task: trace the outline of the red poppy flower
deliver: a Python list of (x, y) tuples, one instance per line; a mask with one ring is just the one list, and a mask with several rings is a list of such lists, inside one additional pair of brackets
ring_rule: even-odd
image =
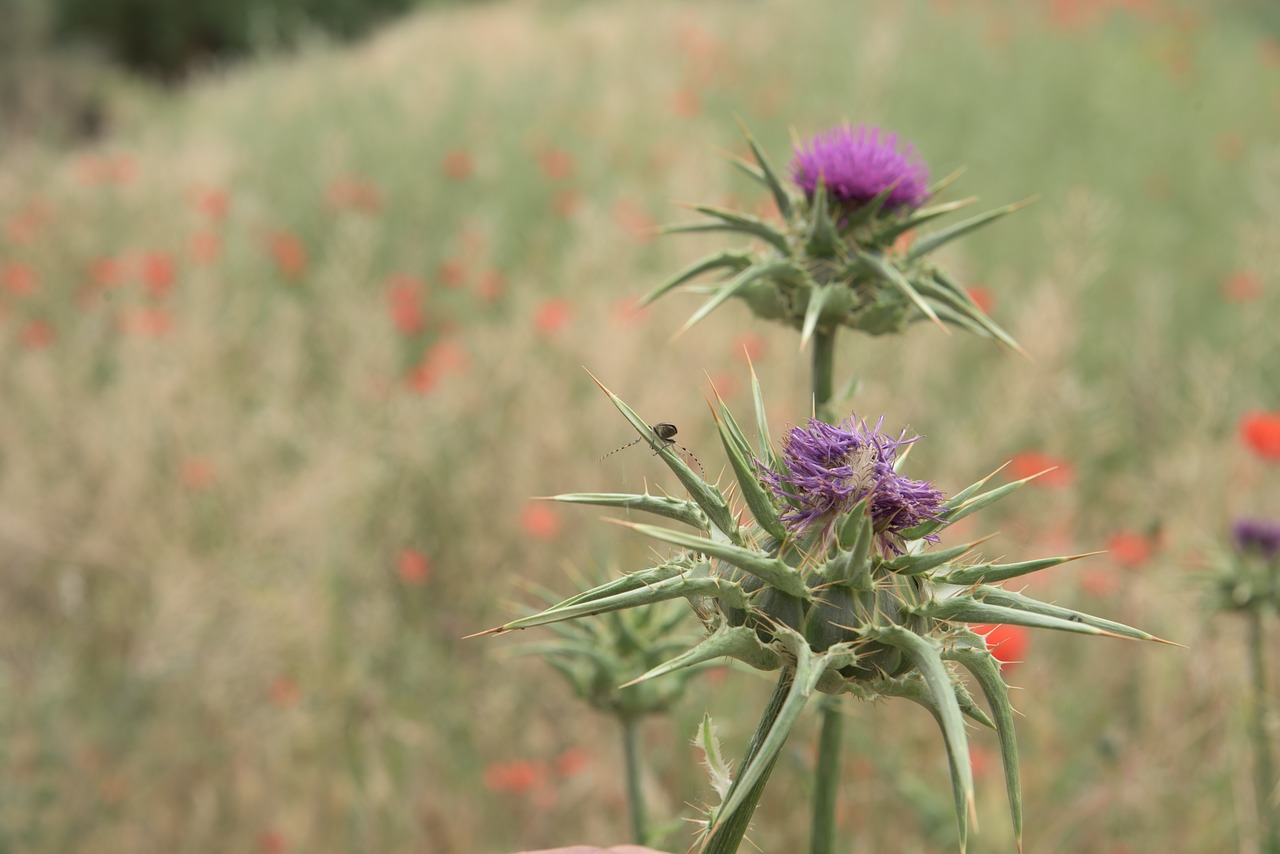
[(429, 580), (431, 573), (430, 563), (426, 555), (417, 549), (403, 549), (399, 554), (397, 560), (397, 571), (399, 576), (404, 583), (410, 585), (421, 585)]
[(525, 506), (521, 512), (520, 520), (521, 528), (527, 535), (540, 540), (552, 540), (560, 533), (561, 523), (559, 516), (554, 509), (544, 503), (532, 503)]
[(534, 311), (534, 324), (537, 331), (547, 337), (552, 337), (564, 329), (572, 318), (572, 303), (566, 298), (551, 298), (543, 301)]
[(305, 273), (307, 266), (307, 255), (305, 246), (297, 236), (288, 232), (273, 232), (268, 237), (268, 249), (280, 273), (290, 279), (296, 279)]
[(120, 185), (130, 184), (138, 177), (139, 169), (136, 158), (126, 154), (121, 154), (104, 160), (104, 172), (107, 180)]
[(1280, 462), (1280, 411), (1274, 412), (1255, 411), (1246, 414), (1240, 421), (1240, 430), (1242, 438), (1246, 444), (1253, 452), (1264, 460)]
[(915, 238), (915, 233), (913, 229), (908, 229), (900, 234), (895, 240), (893, 244), (893, 249), (900, 254), (905, 254), (910, 248)]
[(507, 277), (501, 270), (486, 270), (478, 276), (474, 286), (476, 297), (485, 302), (495, 302), (504, 294), (507, 286)]
[(990, 314), (994, 307), (995, 300), (993, 294), (988, 288), (981, 286), (973, 286), (966, 289), (969, 297), (984, 314)]
[(1263, 293), (1263, 279), (1258, 273), (1251, 271), (1240, 271), (1232, 274), (1223, 279), (1220, 285), (1221, 292), (1226, 299), (1232, 302), (1248, 302), (1253, 301), (1261, 297)]
[(1134, 569), (1139, 567), (1149, 559), (1153, 550), (1152, 539), (1148, 536), (1129, 531), (1120, 531), (1115, 533), (1108, 539), (1107, 550), (1115, 562), (1125, 568)]
[(463, 150), (455, 150), (446, 154), (442, 163), (442, 169), (447, 178), (457, 181), (463, 181), (469, 179), (474, 171), (474, 163), (470, 154)]
[(468, 353), (463, 343), (455, 338), (442, 338), (431, 346), (424, 355), (423, 363), (431, 366), (434, 371), (438, 374), (449, 372), (461, 373), (467, 370), (469, 363)]
[(259, 835), (258, 846), (261, 854), (286, 854), (289, 847), (288, 842), (284, 834), (276, 830), (268, 830)]
[(1030, 631), (1024, 626), (1005, 624), (976, 624), (969, 626), (972, 630), (985, 637), (986, 644), (991, 653), (1002, 665), (1004, 669), (1009, 669), (1022, 662), (1030, 640)]
[(90, 276), (94, 283), (103, 287), (114, 287), (122, 284), (126, 281), (127, 265), (123, 259), (114, 257), (102, 257), (93, 262), (90, 269)]
[(176, 278), (176, 265), (172, 257), (165, 253), (157, 252), (151, 252), (142, 256), (140, 263), (142, 280), (149, 294), (156, 297), (163, 297), (170, 292)]
[(745, 362), (757, 363), (767, 354), (767, 345), (764, 337), (757, 333), (752, 332), (740, 335), (735, 339), (732, 347), (735, 358)]
[(676, 117), (687, 119), (695, 117), (699, 114), (702, 108), (701, 99), (697, 92), (687, 89), (681, 89), (673, 96), (671, 104), (672, 110)]
[(297, 704), (301, 697), (300, 687), (296, 681), (286, 676), (280, 676), (270, 685), (269, 696), (271, 701), (274, 705), (284, 708), (290, 707)]
[(540, 169), (546, 177), (552, 180), (563, 180), (568, 178), (572, 175), (574, 166), (572, 156), (567, 152), (561, 149), (548, 149), (540, 154), (539, 159)]
[(565, 750), (555, 759), (555, 767), (557, 775), (563, 778), (573, 777), (584, 771), (591, 761), (591, 754), (583, 748), (574, 747)]
[(1048, 488), (1061, 488), (1069, 486), (1074, 479), (1074, 469), (1069, 461), (1034, 450), (1027, 450), (1014, 455), (1009, 464), (1009, 476), (1016, 481), (1038, 474), (1041, 475), (1031, 483)]
[(0, 282), (7, 291), (18, 296), (24, 296), (32, 294), (38, 290), (39, 278), (37, 272), (27, 265), (14, 262), (5, 264), (0, 270)]
[(195, 207), (203, 214), (213, 220), (221, 220), (225, 217), (229, 209), (229, 196), (225, 191), (214, 189), (205, 189), (197, 192), (194, 199)]
[(442, 263), (437, 270), (437, 276), (443, 286), (453, 289), (462, 287), (466, 283), (467, 275), (467, 268), (461, 261), (449, 260)]
[(216, 469), (213, 463), (208, 459), (199, 457), (189, 457), (182, 462), (179, 473), (181, 482), (187, 487), (193, 490), (202, 490), (212, 485), (216, 478)]
[(499, 793), (522, 794), (530, 791), (542, 785), (546, 778), (546, 771), (540, 764), (526, 760), (514, 760), (505, 762), (492, 763), (485, 768), (483, 776), (485, 786), (492, 792)]
[(430, 363), (424, 362), (413, 367), (406, 377), (406, 385), (413, 392), (424, 395), (433, 391), (437, 386), (439, 379), (438, 369)]
[(30, 320), (23, 326), (21, 334), (22, 346), (30, 350), (37, 350), (46, 348), (52, 344), (56, 336), (55, 330), (51, 323), (43, 320)]
[(971, 745), (969, 752), (972, 771), (975, 778), (983, 778), (989, 775), (998, 766), (997, 761), (991, 751), (979, 745)]
[(402, 335), (410, 336), (418, 334), (426, 328), (426, 317), (422, 307), (420, 295), (425, 286), (419, 279), (403, 274), (394, 274), (388, 281), (386, 293), (393, 324)]

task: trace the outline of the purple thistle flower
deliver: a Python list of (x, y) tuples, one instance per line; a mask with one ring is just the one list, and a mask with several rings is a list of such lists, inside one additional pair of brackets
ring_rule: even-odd
[(883, 418), (871, 429), (866, 422), (849, 418), (836, 427), (811, 418), (807, 426), (792, 428), (783, 440), (783, 456), (789, 473), (780, 474), (761, 464), (762, 477), (780, 501), (789, 501), (796, 509), (781, 516), (789, 531), (796, 535), (816, 529), (820, 531), (823, 547), (829, 544), (839, 517), (867, 497), (871, 521), (883, 553), (902, 554), (902, 531), (927, 520), (939, 520), (943, 511), (943, 495), (929, 483), (901, 477), (893, 470), (898, 448), (917, 440), (905, 438), (905, 432), (896, 439), (880, 432)]
[(1270, 520), (1250, 519), (1241, 519), (1236, 521), (1233, 527), (1233, 539), (1237, 550), (1242, 553), (1260, 555), (1267, 560), (1272, 560), (1280, 556), (1280, 522)]
[(929, 171), (923, 160), (916, 156), (913, 144), (905, 143), (900, 151), (898, 134), (884, 134), (878, 127), (862, 125), (857, 127), (839, 126), (813, 137), (806, 146), (797, 147), (791, 166), (793, 180), (811, 199), (820, 180), (824, 183), (831, 198), (851, 210), (865, 204), (890, 187), (894, 188), (887, 198), (884, 207), (919, 206), (928, 198)]

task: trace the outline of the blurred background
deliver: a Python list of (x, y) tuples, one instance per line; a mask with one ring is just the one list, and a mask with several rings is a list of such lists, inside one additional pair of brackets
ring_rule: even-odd
[[(459, 639), (512, 618), (537, 585), (568, 596), (590, 575), (647, 566), (650, 546), (590, 510), (529, 501), (560, 492), (679, 488), (640, 447), (598, 460), (634, 435), (583, 370), (585, 366), (652, 422), (669, 421), (713, 476), (724, 466), (704, 399), (712, 385), (746, 418), (749, 352), (764, 386), (775, 436), (806, 413), (807, 361), (791, 331), (755, 321), (735, 303), (673, 341), (697, 298), (677, 294), (639, 311), (635, 299), (724, 240), (654, 234), (658, 224), (692, 218), (678, 201), (768, 210), (766, 198), (725, 159), (744, 152), (739, 117), (780, 164), (800, 137), (844, 121), (876, 123), (911, 138), (937, 178), (965, 166), (948, 197), (981, 196), (981, 209), (1036, 195), (1038, 203), (948, 249), (943, 260), (1030, 353), (1024, 360), (986, 341), (921, 325), (901, 339), (842, 338), (838, 381), (857, 375), (856, 411), (922, 434), (905, 472), (952, 492), (1012, 459), (1011, 476), (1059, 468), (964, 529), (994, 558), (1105, 551), (1054, 571), (1031, 592), (1172, 638), (1189, 649), (1035, 633), (1014, 669), (1029, 851), (1256, 851), (1241, 627), (1203, 607), (1204, 569), (1235, 516), (1280, 517), (1280, 469), (1241, 439), (1242, 417), (1280, 409), (1280, 14), (1269, 0), (682, 1), (0, 0), (0, 620), (0, 851), (489, 852), (628, 839), (618, 728), (581, 704), (549, 665), (515, 654), (536, 636)], [(849, 702), (839, 821), (848, 851), (954, 851), (954, 816), (941, 738), (923, 709)], [(671, 713), (646, 723), (645, 787), (654, 821), (678, 823), (664, 847), (685, 850), (694, 805), (715, 799), (688, 743), (704, 710), (718, 720), (728, 756), (741, 755), (773, 679), (736, 669), (695, 681)], [(807, 836), (813, 719), (792, 734), (750, 836), (763, 852), (790, 850)], [(969, 851), (1014, 851), (994, 735), (975, 731), (980, 827)]]

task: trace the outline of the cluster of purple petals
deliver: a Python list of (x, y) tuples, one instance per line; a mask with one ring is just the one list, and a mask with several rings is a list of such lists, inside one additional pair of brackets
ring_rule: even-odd
[(892, 186), (884, 207), (919, 206), (928, 198), (929, 171), (910, 143), (905, 143), (900, 150), (898, 134), (884, 134), (878, 127), (862, 125), (857, 127), (840, 126), (817, 135), (805, 146), (796, 147), (791, 167), (793, 180), (809, 197), (813, 196), (821, 179), (831, 197), (853, 208), (865, 204)]
[(1233, 538), (1237, 550), (1243, 553), (1258, 554), (1269, 560), (1277, 558), (1280, 554), (1280, 522), (1270, 520), (1248, 519), (1240, 519), (1233, 526)]
[(868, 496), (872, 524), (883, 547), (895, 553), (901, 553), (901, 531), (927, 520), (938, 520), (943, 510), (943, 495), (929, 483), (901, 477), (893, 470), (898, 448), (915, 441), (902, 435), (895, 439), (880, 432), (883, 418), (871, 429), (866, 422), (848, 419), (836, 427), (811, 418), (807, 426), (793, 427), (783, 440), (783, 456), (789, 473), (783, 476), (761, 465), (762, 476), (780, 500), (791, 500), (796, 508), (781, 517), (789, 530), (798, 535), (817, 526), (831, 526), (839, 516)]

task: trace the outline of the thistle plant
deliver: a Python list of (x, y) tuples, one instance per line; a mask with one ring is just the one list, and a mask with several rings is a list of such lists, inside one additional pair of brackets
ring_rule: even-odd
[[(952, 524), (1004, 497), (1031, 478), (988, 489), (986, 478), (947, 498), (928, 481), (909, 479), (899, 472), (915, 439), (854, 418), (838, 419), (833, 398), (836, 336), (842, 328), (873, 335), (899, 333), (921, 319), (957, 327), (1018, 350), (1018, 346), (931, 257), (936, 249), (1021, 207), (1014, 203), (917, 236), (915, 231), (974, 202), (973, 198), (930, 204), (953, 177), (930, 185), (928, 169), (911, 145), (873, 128), (841, 126), (796, 147), (786, 183), (750, 134), (744, 132), (755, 163), (735, 158), (735, 165), (769, 192), (781, 218), (776, 224), (739, 211), (694, 204), (709, 220), (669, 227), (671, 233), (725, 231), (754, 241), (754, 246), (715, 253), (681, 271), (645, 297), (645, 304), (681, 286), (710, 296), (685, 322), (687, 330), (733, 297), (742, 300), (755, 315), (799, 330), (802, 348), (812, 342), (812, 419), (791, 429), (778, 449), (771, 440), (760, 386), (752, 371), (757, 446), (751, 445), (722, 400), (711, 408), (734, 482), (728, 491), (694, 473), (656, 430), (601, 384), (612, 402), (679, 480), (689, 499), (648, 494), (576, 493), (554, 499), (654, 514), (692, 530), (620, 522), (677, 549), (669, 558), (487, 632), (497, 634), (686, 598), (706, 629), (705, 638), (649, 670), (636, 681), (664, 678), (727, 656), (780, 676), (736, 776), (707, 816), (700, 851), (721, 854), (736, 852), (784, 742), (810, 699), (821, 697), (823, 723), (814, 796), (812, 854), (830, 854), (834, 841), (834, 805), (840, 765), (840, 717), (833, 700), (847, 694), (866, 700), (901, 697), (927, 708), (943, 731), (962, 850), (974, 804), (965, 717), (997, 731), (1014, 831), (1021, 847), (1023, 816), (1012, 711), (999, 663), (969, 624), (1001, 623), (1112, 637), (1158, 640), (1143, 631), (1003, 589), (1003, 583), (1085, 556), (1056, 556), (1003, 564), (981, 560), (977, 542), (942, 549), (939, 536)], [(973, 698), (962, 673), (970, 674), (986, 698), (989, 714)], [(708, 272), (721, 274), (718, 283), (697, 284)]]
[(1280, 824), (1274, 804), (1277, 782), (1267, 728), (1268, 707), (1266, 677), (1266, 622), (1280, 610), (1280, 521), (1241, 518), (1233, 525), (1230, 549), (1218, 555), (1216, 571), (1211, 580), (1210, 606), (1221, 612), (1237, 614), (1245, 619), (1247, 627), (1246, 646), (1252, 694), (1250, 725), (1255, 775), (1254, 786), (1261, 841), (1260, 849), (1268, 854), (1280, 854)]
[(673, 276), (645, 297), (645, 304), (710, 272), (721, 272), (723, 282), (706, 288), (712, 295), (683, 325), (687, 330), (731, 298), (743, 299), (755, 315), (799, 329), (803, 343), (816, 338), (815, 359), (825, 358), (838, 328), (845, 327), (875, 335), (901, 332), (911, 323), (925, 319), (955, 326), (1017, 348), (1016, 342), (981, 310), (965, 290), (931, 259), (932, 253), (953, 240), (1020, 208), (1024, 203), (1005, 205), (905, 242), (919, 228), (975, 202), (973, 198), (927, 205), (955, 176), (928, 186), (929, 172), (910, 144), (872, 127), (843, 127), (833, 129), (796, 148), (791, 183), (784, 182), (752, 135), (743, 131), (756, 163), (735, 158), (732, 163), (769, 191), (782, 220), (776, 225), (746, 213), (704, 205), (692, 205), (710, 221), (668, 226), (667, 233), (726, 231), (757, 241), (757, 247), (719, 252), (702, 259)]
[[(645, 717), (666, 713), (682, 697), (688, 682), (701, 668), (687, 668), (667, 680), (647, 680), (637, 684), (626, 684), (697, 640), (683, 629), (688, 620), (688, 609), (670, 602), (644, 608), (616, 611), (597, 619), (558, 623), (552, 626), (557, 636), (554, 640), (524, 646), (519, 652), (540, 655), (566, 679), (579, 698), (598, 711), (614, 718), (619, 724), (622, 740), (626, 785), (634, 842), (643, 845), (652, 842), (644, 807), (639, 729)], [(540, 591), (548, 605), (559, 599)]]
[[(721, 804), (707, 814), (703, 852), (736, 851), (777, 755), (808, 701), (817, 694), (849, 694), (867, 701), (900, 696), (927, 708), (941, 728), (949, 762), (962, 849), (973, 810), (973, 788), (964, 718), (994, 729), (998, 735), (1015, 834), (1021, 839), (1022, 810), (1012, 709), (998, 663), (968, 623), (1001, 623), (1111, 637), (1157, 640), (1140, 630), (1003, 589), (1005, 582), (1082, 557), (1078, 554), (1001, 564), (982, 561), (974, 553), (979, 542), (937, 549), (938, 536), (951, 525), (1016, 490), (1031, 478), (988, 489), (986, 478), (945, 499), (931, 484), (903, 477), (898, 470), (913, 439), (886, 434), (853, 419), (834, 426), (814, 420), (790, 431), (779, 453), (770, 439), (758, 383), (753, 376), (759, 444), (753, 448), (723, 401), (712, 410), (741, 507), (731, 506), (725, 491), (695, 474), (629, 406), (606, 388), (606, 395), (687, 489), (690, 499), (642, 494), (581, 493), (556, 496), (559, 501), (641, 511), (681, 523), (690, 531), (623, 521), (618, 523), (678, 549), (669, 559), (490, 630), (496, 634), (646, 606), (673, 599), (687, 599), (708, 631), (702, 640), (644, 673), (637, 682), (666, 676), (728, 656), (760, 670), (780, 670), (783, 677), (744, 762)], [(960, 672), (970, 673), (988, 701), (989, 716), (972, 696)]]

